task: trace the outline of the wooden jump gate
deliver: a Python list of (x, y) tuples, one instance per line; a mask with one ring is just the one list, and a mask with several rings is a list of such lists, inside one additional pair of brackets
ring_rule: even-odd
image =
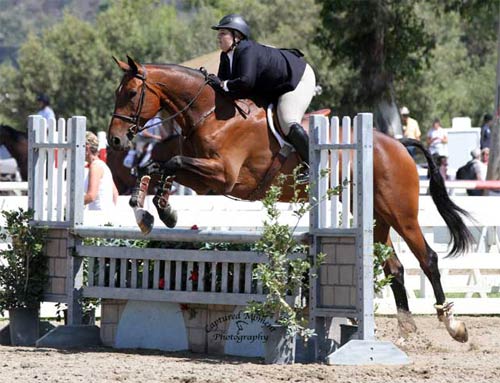
[[(208, 306), (204, 323), (197, 327), (187, 327), (190, 343), (204, 326), (208, 329), (211, 323), (218, 323), (210, 308), (220, 313), (227, 306), (245, 306), (249, 300), (264, 300), (266, 293), (258, 281), (252, 280), (252, 271), (257, 264), (265, 261), (260, 254), (249, 251), (212, 251), (166, 248), (143, 248), (87, 245), (86, 238), (168, 241), (173, 242), (213, 242), (254, 243), (259, 237), (258, 232), (217, 232), (200, 230), (156, 228), (146, 237), (136, 228), (104, 227), (84, 227), (83, 221), (85, 117), (74, 117), (66, 121), (48, 121), (38, 116), (29, 116), (29, 123), (29, 206), (35, 210), (35, 223), (50, 226), (47, 248), (50, 277), (46, 300), (67, 303), (69, 325), (81, 324), (81, 308), (79, 302), (82, 297), (102, 298), (110, 306), (103, 306), (101, 336), (107, 344), (113, 345), (125, 301), (167, 302), (193, 305), (199, 309), (203, 304)], [(312, 278), (309, 298), (310, 320), (318, 335), (314, 348), (314, 357), (333, 363), (394, 363), (395, 351), (386, 344), (374, 340), (372, 269), (373, 212), (372, 173), (372, 115), (360, 114), (354, 120), (354, 136), (352, 140), (350, 118), (342, 119), (343, 141), (339, 141), (339, 119), (334, 117), (330, 129), (327, 118), (320, 116), (311, 117), (311, 202), (310, 233), (297, 233), (297, 239), (312, 238), (311, 256), (315, 259), (319, 252), (326, 252), (326, 261)], [(339, 353), (345, 346), (329, 356), (328, 327), (333, 317), (356, 317), (359, 323), (358, 342), (351, 345), (348, 353)], [(342, 185), (342, 205), (336, 196), (329, 201), (325, 197), (329, 189)], [(202, 342), (195, 341), (194, 351), (218, 351)], [(338, 179), (340, 151), (342, 155), (342, 174), (347, 175), (343, 181)], [(354, 211), (350, 217), (349, 206), (352, 191)], [(114, 319), (107, 322), (107, 314)]]

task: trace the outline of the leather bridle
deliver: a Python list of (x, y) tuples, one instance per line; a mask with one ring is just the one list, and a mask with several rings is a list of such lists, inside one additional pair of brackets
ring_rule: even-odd
[[(146, 69), (142, 65), (143, 75), (138, 72), (134, 73), (132, 76), (142, 81), (140, 98), (134, 115), (130, 116), (116, 113), (111, 114), (113, 118), (117, 118), (123, 121), (127, 122), (131, 124), (129, 127), (127, 134), (127, 139), (132, 140), (137, 133), (145, 129), (139, 122), (144, 102), (146, 90)], [(121, 86), (123, 86), (123, 79)]]
[[(127, 134), (127, 138), (132, 141), (136, 134), (157, 124), (150, 125), (146, 127), (140, 125), (140, 120), (146, 92), (146, 88), (151, 89), (147, 82), (147, 73), (145, 67), (141, 66), (143, 73), (136, 72), (131, 76), (142, 81), (140, 98), (134, 115), (130, 116), (117, 113), (113, 113), (111, 117), (130, 123)], [(188, 110), (200, 95), (203, 89), (210, 81), (206, 78), (202, 85), (200, 87), (197, 93), (182, 109), (167, 117), (161, 119), (161, 125), (166, 121), (174, 119), (181, 114)], [(157, 82), (158, 85), (166, 86), (164, 83)], [(123, 86), (123, 79), (121, 86)]]

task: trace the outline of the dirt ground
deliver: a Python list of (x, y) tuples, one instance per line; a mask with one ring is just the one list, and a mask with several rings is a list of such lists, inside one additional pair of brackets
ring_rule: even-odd
[(108, 348), (73, 350), (59, 350), (0, 346), (0, 382), (180, 382), (189, 383), (212, 382), (331, 382), (353, 383), (368, 382), (429, 382), (438, 383), (451, 382), (455, 383), (468, 382), (500, 382), (500, 317), (462, 317), (469, 329), (469, 342), (464, 344), (453, 341), (435, 317), (415, 317), (418, 331), (405, 340), (398, 338), (395, 318), (376, 317), (378, 339), (392, 341), (408, 354), (412, 363), (404, 366), (332, 366), (317, 364), (298, 364), (286, 366), (264, 365), (261, 360), (233, 358), (195, 354), (113, 350)]

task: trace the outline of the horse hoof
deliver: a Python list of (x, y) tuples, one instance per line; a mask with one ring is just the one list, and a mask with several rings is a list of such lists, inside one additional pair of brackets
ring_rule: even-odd
[(397, 317), (399, 330), (401, 336), (405, 338), (408, 337), (409, 334), (414, 333), (417, 331), (417, 327), (413, 318), (410, 312), (399, 309), (398, 309), (397, 313)]
[(165, 223), (169, 228), (173, 228), (176, 226), (178, 217), (176, 211), (172, 211), (170, 215), (169, 214), (169, 218)]
[(178, 217), (176, 211), (170, 208), (172, 207), (168, 206), (165, 210), (160, 210), (158, 211), (159, 215), (160, 218), (165, 225), (169, 228), (173, 228), (176, 226)]
[(138, 206), (138, 199), (137, 195), (135, 195), (133, 194), (130, 199), (129, 202), (129, 206), (133, 208), (139, 207)]
[(154, 221), (154, 216), (150, 214), (150, 213), (143, 209), (138, 209), (135, 211), (136, 221), (142, 233), (146, 235), (150, 233), (153, 227)]
[(449, 331), (449, 332), (453, 339), (457, 341), (462, 343), (466, 343), (468, 340), (468, 332), (466, 326), (464, 322), (457, 322), (456, 326), (453, 331)]

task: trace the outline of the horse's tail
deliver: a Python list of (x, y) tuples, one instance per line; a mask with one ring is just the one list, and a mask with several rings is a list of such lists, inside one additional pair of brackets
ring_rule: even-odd
[(399, 140), (405, 147), (410, 146), (418, 147), (423, 153), (427, 161), (430, 178), (429, 188), (431, 196), (440, 214), (444, 220), (450, 232), (451, 236), (450, 243), (453, 245), (448, 256), (458, 255), (468, 251), (474, 240), (472, 235), (460, 215), (472, 219), (469, 213), (455, 204), (450, 198), (448, 194), (442, 177), (429, 151), (423, 145), (420, 141), (408, 138), (403, 138)]

